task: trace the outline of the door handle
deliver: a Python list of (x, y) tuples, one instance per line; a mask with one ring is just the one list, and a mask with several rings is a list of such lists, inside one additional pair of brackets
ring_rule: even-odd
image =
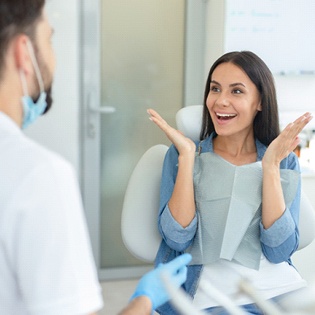
[(97, 104), (96, 100), (95, 93), (91, 92), (89, 94), (88, 92), (87, 103), (87, 123), (86, 128), (87, 136), (90, 138), (95, 138), (96, 134), (96, 126), (97, 122), (95, 122), (99, 119), (95, 118), (100, 114), (111, 114), (115, 112), (116, 112), (116, 108), (112, 106), (98, 106), (94, 105)]

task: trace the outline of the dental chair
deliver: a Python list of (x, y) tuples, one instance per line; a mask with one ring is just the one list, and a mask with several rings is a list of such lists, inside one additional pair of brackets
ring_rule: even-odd
[[(161, 241), (161, 237), (158, 230), (157, 223), (159, 204), (159, 197), (162, 168), (165, 154), (168, 149), (166, 145), (159, 144), (148, 149), (141, 158), (135, 168), (129, 180), (125, 195), (122, 212), (121, 227), (122, 238), (125, 245), (132, 255), (145, 262), (153, 263)], [(179, 110), (176, 115), (176, 119), (177, 129), (181, 131), (185, 135), (193, 140), (198, 140), (202, 121), (202, 105), (192, 105)], [(300, 239), (299, 250), (310, 244), (315, 239), (315, 212), (305, 193), (302, 190), (301, 199), (301, 204), (299, 228), (300, 232)]]

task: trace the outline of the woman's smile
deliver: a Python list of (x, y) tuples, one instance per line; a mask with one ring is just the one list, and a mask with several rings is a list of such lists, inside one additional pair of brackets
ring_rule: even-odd
[(221, 121), (228, 120), (230, 120), (236, 117), (237, 115), (238, 114), (226, 113), (222, 113), (216, 112), (217, 119)]

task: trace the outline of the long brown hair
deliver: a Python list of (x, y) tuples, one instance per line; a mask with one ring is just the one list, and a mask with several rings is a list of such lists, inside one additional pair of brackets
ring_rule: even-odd
[(239, 52), (230, 52), (225, 54), (215, 61), (210, 69), (204, 92), (203, 115), (202, 126), (200, 135), (200, 139), (202, 140), (210, 135), (214, 131), (214, 126), (206, 104), (206, 102), (210, 89), (210, 83), (212, 79), (212, 75), (217, 66), (223, 63), (232, 63), (242, 69), (248, 76), (255, 85), (260, 94), (261, 106), (262, 110), (258, 112), (253, 122), (254, 128), (254, 136), (261, 142), (266, 145), (268, 145), (280, 134), (278, 108), (274, 79), (271, 72), (262, 59), (252, 52), (248, 51), (241, 51)]

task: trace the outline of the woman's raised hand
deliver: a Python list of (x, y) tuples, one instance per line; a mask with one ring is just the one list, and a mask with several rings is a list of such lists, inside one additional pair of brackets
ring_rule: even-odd
[(314, 117), (308, 112), (298, 118), (292, 123), (286, 126), (286, 127), (279, 135), (276, 139), (274, 139), (268, 147), (262, 161), (263, 165), (274, 165), (278, 166), (283, 159), (288, 156), (290, 152), (292, 152), (299, 143), (298, 135), (303, 129), (310, 121)]
[(190, 139), (186, 137), (179, 131), (170, 126), (156, 111), (152, 109), (148, 109), (147, 111), (150, 116), (149, 119), (157, 125), (166, 135), (173, 144), (174, 144), (180, 155), (189, 154), (195, 154), (196, 146), (194, 142)]

